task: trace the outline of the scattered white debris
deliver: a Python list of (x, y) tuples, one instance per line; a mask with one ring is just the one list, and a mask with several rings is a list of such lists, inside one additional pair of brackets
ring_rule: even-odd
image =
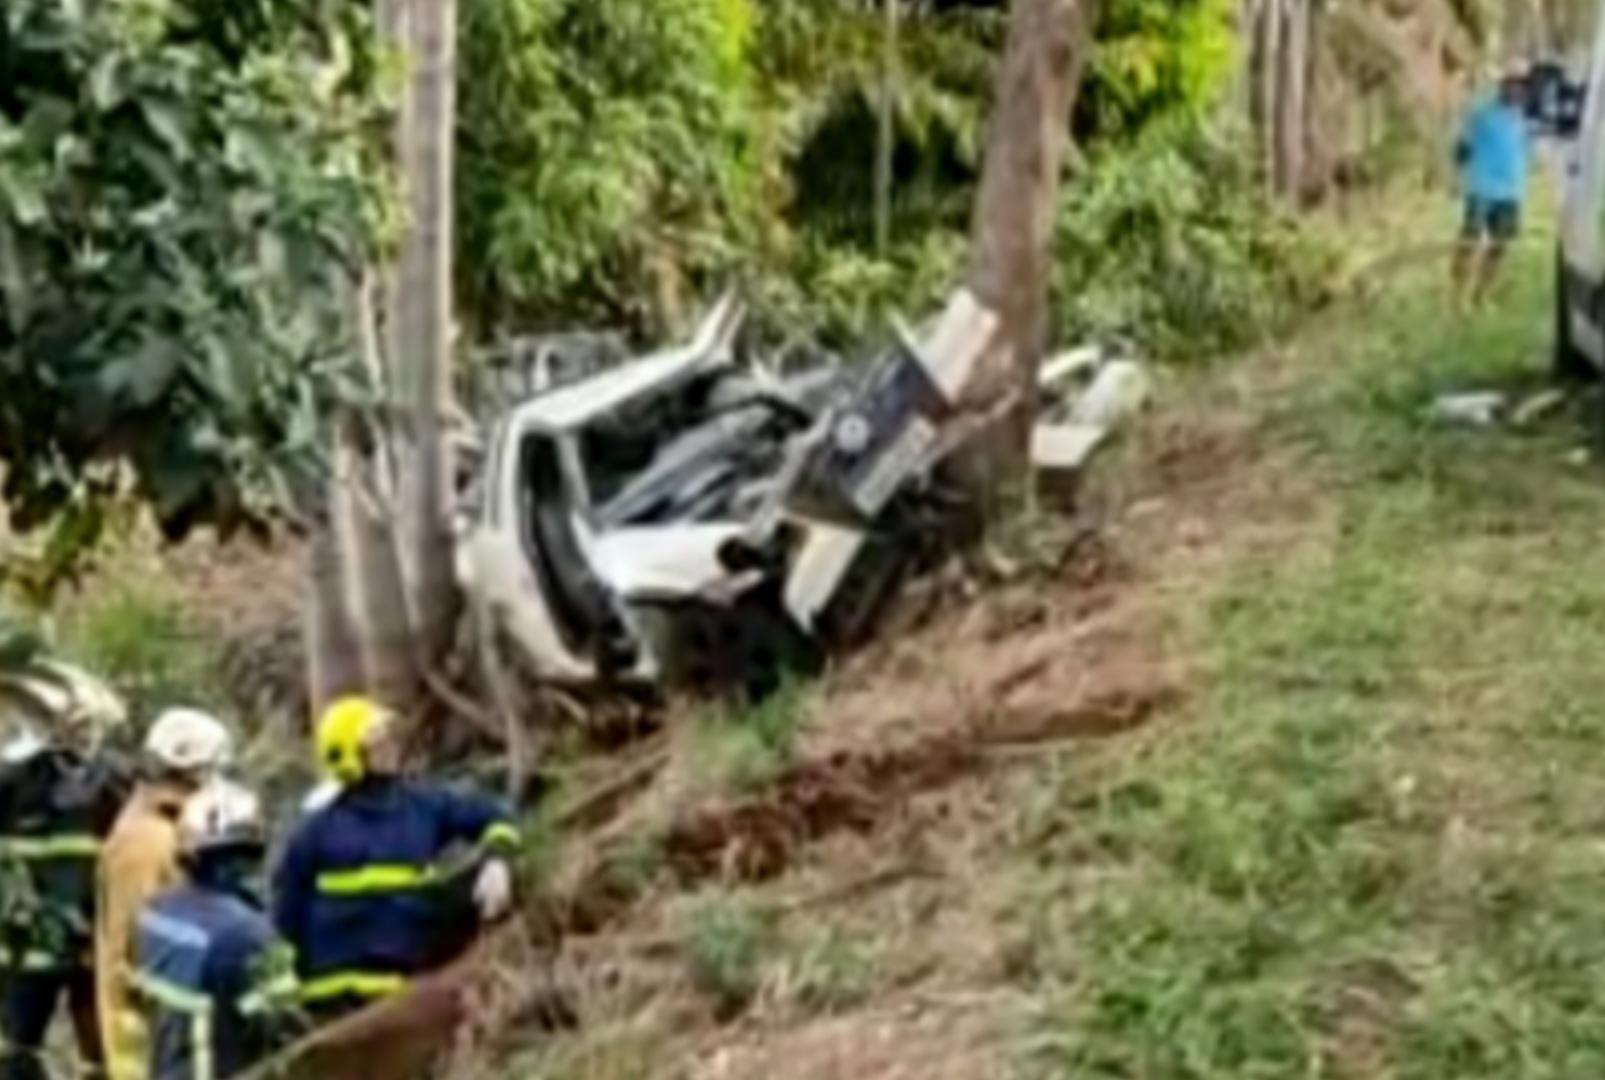
[(1146, 404), (1151, 391), (1151, 380), (1143, 365), (1129, 358), (1109, 361), (1101, 367), (1087, 391), (1076, 403), (1071, 416), (1071, 422), (1113, 428), (1130, 419)]
[(1551, 388), (1531, 395), (1514, 408), (1511, 414), (1511, 423), (1517, 427), (1526, 427), (1534, 424), (1555, 412), (1565, 403), (1567, 396), (1564, 390), (1557, 388)]
[(1085, 345), (1061, 353), (1047, 361), (1042, 367), (1039, 376), (1039, 386), (1046, 390), (1057, 390), (1077, 377), (1090, 374), (1103, 364), (1108, 355), (1102, 345)]
[(1430, 417), (1441, 422), (1481, 427), (1491, 427), (1501, 420), (1507, 408), (1507, 399), (1505, 394), (1495, 391), (1481, 391), (1440, 395), (1433, 403), (1429, 411)]
[(1060, 424), (1040, 424), (1034, 429), (1031, 450), (1031, 460), (1036, 468), (1043, 471), (1060, 472), (1079, 470), (1108, 435), (1108, 427), (1070, 423)]
[[(1087, 347), (1060, 354), (1045, 371), (1041, 381), (1047, 399), (1033, 433), (1031, 460), (1037, 470), (1048, 473), (1072, 473), (1082, 468), (1099, 446), (1143, 407), (1151, 393), (1151, 379), (1144, 365), (1135, 359), (1113, 357), (1100, 347)], [(1069, 385), (1080, 380), (1087, 385), (1079, 396), (1071, 397)]]

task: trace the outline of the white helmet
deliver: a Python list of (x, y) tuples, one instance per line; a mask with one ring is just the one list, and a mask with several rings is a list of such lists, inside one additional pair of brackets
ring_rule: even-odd
[(219, 778), (208, 783), (186, 801), (179, 819), (180, 850), (190, 856), (209, 850), (233, 847), (261, 848), (265, 843), (265, 833), (260, 801), (252, 791), (237, 783)]
[(163, 711), (148, 731), (144, 744), (145, 752), (161, 765), (174, 771), (194, 773), (215, 770), (226, 764), (231, 754), (232, 740), (227, 728), (214, 716), (194, 709), (176, 708)]

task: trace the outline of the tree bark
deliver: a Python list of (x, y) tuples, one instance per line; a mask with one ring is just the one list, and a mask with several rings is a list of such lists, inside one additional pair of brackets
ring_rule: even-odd
[(879, 111), (874, 180), (874, 207), (875, 245), (877, 254), (885, 257), (890, 245), (892, 191), (895, 144), (895, 117), (898, 82), (898, 44), (899, 0), (882, 0), (884, 11), (882, 49), (882, 84)]
[(1283, 199), (1296, 200), (1300, 196), (1304, 180), (1304, 155), (1307, 111), (1309, 0), (1283, 0), (1285, 7), (1282, 19), (1277, 81), (1281, 89), (1277, 103), (1275, 131), (1275, 190)]
[(308, 667), (307, 676), (312, 716), (317, 716), (325, 705), (341, 696), (361, 690), (365, 682), (357, 632), (346, 597), (344, 560), (338, 530), (338, 479), (331, 479), (327, 484), (320, 505), (314, 510), (315, 524), (307, 549), (307, 590), (304, 631)]
[(398, 543), (400, 535), (392, 487), (384, 481), (382, 464), (375, 449), (351, 426), (347, 426), (341, 456), (348, 549), (354, 573), (348, 576), (348, 592), (361, 629), (361, 657), (369, 690), (385, 701), (402, 708), (419, 699), (423, 681), (418, 661)]
[(397, 308), (392, 313), (401, 347), (402, 393), (410, 412), (411, 437), (402, 484), (410, 603), (423, 660), (436, 663), (453, 641), (458, 605), (452, 541), (452, 460), (443, 425), (451, 395), (452, 305), (452, 232), (455, 102), (456, 0), (413, 0), (409, 15), (413, 62), (410, 118), (403, 161), (411, 223), (401, 251)]
[(1281, 85), (1282, 17), (1284, 0), (1262, 0), (1256, 47), (1256, 80), (1259, 92), (1259, 132), (1266, 189), (1277, 191), (1277, 140)]
[(959, 474), (981, 505), (996, 503), (1023, 474), (1035, 401), (1035, 374), (1048, 339), (1053, 232), (1071, 115), (1085, 65), (1097, 0), (1012, 0), (1005, 52), (997, 73), (986, 151), (973, 217), (967, 285), (976, 298), (999, 315), (998, 347), (972, 380), (980, 397), (999, 399), (1008, 394), (1019, 395), (1012, 422), (999, 425), (995, 435), (978, 440), (959, 462)]

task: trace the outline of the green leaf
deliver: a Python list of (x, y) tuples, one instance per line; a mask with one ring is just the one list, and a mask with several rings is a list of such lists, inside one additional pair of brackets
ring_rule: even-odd
[(144, 99), (139, 103), (147, 123), (151, 129), (163, 142), (174, 159), (179, 162), (186, 162), (191, 158), (193, 151), (187, 132), (181, 109), (170, 102), (152, 99)]
[(0, 295), (5, 301), (4, 315), (6, 324), (12, 334), (19, 337), (25, 332), (31, 311), (31, 291), (28, 275), (14, 228), (5, 218), (0, 218)]
[(40, 177), (28, 174), (18, 168), (0, 163), (0, 201), (9, 212), (13, 220), (26, 227), (37, 226), (45, 220), (48, 212), (45, 200), (45, 191)]
[(109, 51), (99, 59), (91, 70), (89, 81), (90, 99), (101, 112), (110, 112), (124, 102), (128, 94), (127, 69), (121, 52)]

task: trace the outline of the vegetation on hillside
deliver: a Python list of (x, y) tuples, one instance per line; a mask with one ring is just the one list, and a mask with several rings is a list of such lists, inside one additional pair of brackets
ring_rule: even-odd
[[(996, 4), (911, 6), (900, 27), (895, 89), (891, 247), (875, 250), (873, 215), (877, 122), (887, 84), (881, 11), (857, 0), (703, 0), (669, 7), (640, 0), (581, 5), (551, 0), (488, 0), (471, 10), (462, 31), (467, 80), (460, 125), (465, 167), (458, 208), (464, 229), (461, 289), (481, 335), (604, 320), (655, 335), (727, 279), (745, 280), (776, 330), (813, 332), (843, 344), (881, 333), (891, 312), (919, 313), (958, 280), (1004, 15)], [(1207, 234), (1192, 261), (1225, 289), (1260, 294), (1282, 282), (1262, 266), (1293, 254), (1291, 245), (1268, 244), (1253, 218), (1266, 214), (1245, 140), (1225, 137), (1226, 92), (1239, 59), (1231, 0), (1117, 0), (1107, 5), (1075, 124), (1081, 175), (1103, 189), (1089, 197), (1073, 184), (1064, 195), (1072, 245), (1099, 244), (1113, 234), (1142, 270), (1120, 275), (1129, 281), (1176, 256), (1177, 234), (1154, 224), (1165, 184), (1206, 190), (1214, 218), (1182, 227), (1190, 241)], [(1055, 286), (1062, 303), (1082, 312), (1064, 321), (1069, 334), (1118, 328), (1155, 343), (1194, 337), (1200, 318), (1247, 336), (1228, 305), (1189, 313), (1173, 326), (1166, 306), (1108, 312), (1104, 296), (1122, 288), (1092, 259), (1064, 263)], [(1145, 199), (1153, 213), (1131, 211)]]
[(1031, 884), (1031, 897), (1062, 896), (1044, 911), (1019, 907), (1039, 948), (1027, 1076), (1212, 1078), (1317, 1074), (1422, 1077), (1582, 1076), (1603, 1067), (1594, 982), (1603, 924), (1587, 898), (1600, 887), (1600, 864), (1585, 848), (1602, 777), (1595, 761), (1602, 591), (1574, 568), (1590, 552), (1601, 501), (1598, 472), (1564, 465), (1580, 433), (1566, 416), (1525, 435), (1445, 429), (1425, 419), (1433, 394), (1471, 387), (1535, 388), (1542, 374), (1549, 286), (1543, 250), (1533, 244), (1513, 268), (1511, 292), (1494, 313), (1466, 322), (1446, 308), (1438, 265), (1421, 263), (1390, 283), (1388, 295), (1301, 344), (1253, 437), (1315, 493), (1302, 515), (1284, 507), (1272, 548), (1239, 550), (1207, 580), (1178, 625), (1179, 640), (1199, 653), (1204, 679), (1194, 728), (1085, 787), (1085, 776), (1040, 803), (1045, 879)]
[(106, 498), (133, 488), (172, 537), (204, 522), (225, 530), (263, 522), (283, 511), (288, 489), (312, 469), (325, 404), (351, 381), (340, 276), (370, 250), (383, 212), (367, 149), (377, 70), (359, 11), (349, 6), (286, 2), (237, 8), (213, 4), (68, 4), (53, 0), (16, 0), (0, 20), (0, 441), (7, 508), (16, 527), (52, 526), (61, 559), (92, 545), (105, 524)]

